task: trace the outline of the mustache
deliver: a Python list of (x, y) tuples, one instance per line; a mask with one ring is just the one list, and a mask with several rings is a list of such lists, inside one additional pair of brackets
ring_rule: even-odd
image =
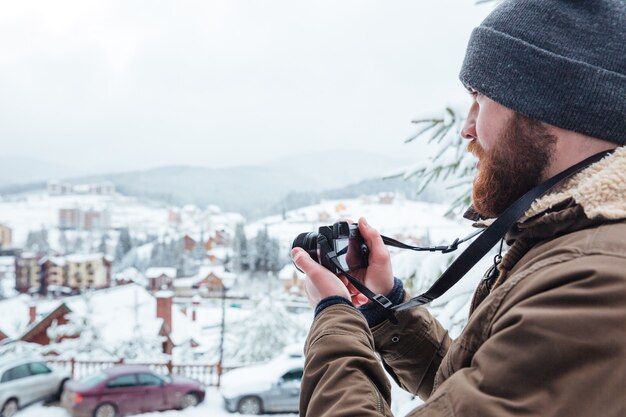
[(467, 150), (475, 156), (480, 159), (485, 155), (485, 150), (481, 147), (479, 143), (476, 139), (472, 139), (468, 144), (467, 146)]

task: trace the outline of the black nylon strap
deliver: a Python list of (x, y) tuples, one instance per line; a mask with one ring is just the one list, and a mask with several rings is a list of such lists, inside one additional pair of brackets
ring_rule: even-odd
[(391, 308), (393, 304), (391, 301), (381, 294), (376, 294), (364, 285), (361, 281), (344, 270), (337, 258), (337, 254), (332, 249), (326, 237), (321, 234), (318, 238), (318, 243), (322, 252), (327, 253), (328, 258), (341, 274), (346, 277), (351, 284), (362, 294), (366, 296), (370, 300), (380, 305), (385, 311), (390, 321), (395, 324), (398, 322)]
[(458, 238), (454, 240), (452, 244), (448, 245), (438, 246), (425, 246), (427, 247), (409, 245), (389, 237), (385, 236), (381, 236), (382, 240), (385, 245), (391, 246), (403, 249), (407, 249), (417, 251), (428, 251), (433, 252), (440, 251), (443, 253), (448, 253), (457, 250), (459, 244), (463, 243), (472, 239), (477, 235), (483, 233), (485, 230), (476, 230), (467, 236), (461, 239)]
[(530, 207), (532, 203), (560, 182), (570, 177), (591, 164), (598, 161), (614, 151), (610, 150), (596, 154), (576, 164), (544, 182), (527, 192), (501, 214), (484, 232), (480, 237), (470, 244), (426, 292), (402, 304), (392, 307), (392, 311), (400, 311), (426, 304), (441, 296), (460, 280), (474, 265), (488, 253), (491, 249), (509, 230)]

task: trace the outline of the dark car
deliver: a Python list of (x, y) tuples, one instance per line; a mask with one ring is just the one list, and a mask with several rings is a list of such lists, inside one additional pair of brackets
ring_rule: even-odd
[(66, 382), (61, 404), (75, 417), (116, 417), (146, 412), (173, 409), (181, 409), (196, 405), (204, 400), (205, 390), (199, 382), (179, 376), (165, 376), (154, 373), (147, 366), (123, 365), (118, 365), (78, 381)]

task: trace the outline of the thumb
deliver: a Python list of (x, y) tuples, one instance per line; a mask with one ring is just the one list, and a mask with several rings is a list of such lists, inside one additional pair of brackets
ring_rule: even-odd
[(368, 224), (365, 218), (359, 218), (359, 230), (362, 236), (365, 240), (370, 251), (370, 261), (376, 263), (384, 263), (388, 261), (389, 257), (389, 253), (385, 245), (379, 232)]
[(319, 275), (327, 270), (318, 263), (314, 261), (306, 251), (301, 248), (294, 248), (291, 252), (291, 257), (293, 261), (299, 269), (301, 269), (304, 273), (310, 277), (313, 275)]

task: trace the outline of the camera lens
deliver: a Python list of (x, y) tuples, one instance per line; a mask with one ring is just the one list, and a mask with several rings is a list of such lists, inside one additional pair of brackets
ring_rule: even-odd
[(318, 237), (318, 233), (316, 232), (300, 233), (293, 241), (292, 248), (299, 247), (305, 250), (311, 257), (314, 261), (319, 262), (318, 257), (317, 245)]

